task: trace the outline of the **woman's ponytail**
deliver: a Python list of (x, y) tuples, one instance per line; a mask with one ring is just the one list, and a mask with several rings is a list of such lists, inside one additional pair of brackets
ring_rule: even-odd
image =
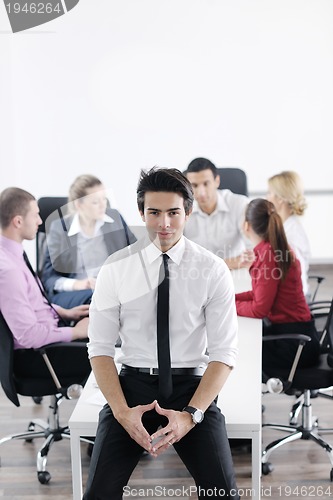
[(281, 272), (281, 278), (284, 279), (291, 265), (294, 260), (294, 256), (290, 250), (285, 233), (282, 220), (278, 213), (277, 213), (273, 204), (267, 200), (258, 197), (250, 202), (246, 210), (245, 219), (251, 226), (254, 232), (259, 236), (270, 243), (275, 255), (275, 261)]

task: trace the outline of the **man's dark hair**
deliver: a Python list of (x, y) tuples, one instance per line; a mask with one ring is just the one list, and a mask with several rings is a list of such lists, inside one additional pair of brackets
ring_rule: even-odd
[(193, 204), (193, 192), (191, 184), (181, 171), (177, 169), (171, 168), (170, 169), (154, 167), (148, 171), (141, 170), (141, 173), (137, 189), (137, 204), (140, 211), (144, 212), (144, 197), (146, 192), (169, 192), (178, 193), (184, 198), (184, 207), (186, 215), (190, 214)]
[(214, 177), (215, 179), (218, 174), (218, 172), (216, 167), (209, 159), (203, 158), (194, 158), (190, 163), (187, 168), (188, 169), (184, 172), (185, 176), (187, 173), (194, 172), (199, 172), (208, 169), (212, 171)]
[(28, 192), (22, 189), (15, 187), (10, 187), (1, 192), (0, 198), (0, 227), (5, 230), (10, 224), (11, 221), (15, 216), (20, 215), (24, 217), (28, 212), (30, 207), (30, 202), (35, 200), (34, 196)]

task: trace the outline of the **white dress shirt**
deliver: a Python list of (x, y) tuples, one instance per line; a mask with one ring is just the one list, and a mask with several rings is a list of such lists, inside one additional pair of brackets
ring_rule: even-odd
[(245, 209), (249, 201), (247, 197), (242, 195), (232, 193), (229, 189), (217, 190), (217, 205), (215, 210), (210, 214), (203, 212), (196, 201), (194, 202), (193, 211), (186, 224), (184, 234), (186, 237), (202, 246), (222, 258), (229, 258), (239, 256), (246, 248), (245, 240), (242, 233), (242, 226), (244, 221)]
[[(237, 333), (238, 325), (235, 306), (234, 289), (231, 273), (223, 261), (205, 249), (182, 237), (177, 244), (168, 251), (170, 282), (170, 340), (171, 364), (173, 368), (205, 366), (208, 361), (220, 361), (230, 366), (234, 366), (237, 353)], [(115, 357), (115, 344), (119, 335), (122, 341), (121, 353), (117, 361), (135, 367), (157, 367), (157, 342), (156, 333), (157, 311), (157, 291), (159, 271), (163, 259), (161, 252), (147, 237), (110, 256), (99, 273), (90, 309), (89, 336), (88, 350), (90, 358), (103, 355)]]
[(306, 297), (309, 291), (308, 277), (309, 263), (311, 252), (309, 240), (301, 223), (298, 216), (292, 215), (285, 220), (284, 224), (284, 228), (288, 242), (293, 251), (300, 262), (301, 268), (301, 275), (303, 288), (303, 292)]

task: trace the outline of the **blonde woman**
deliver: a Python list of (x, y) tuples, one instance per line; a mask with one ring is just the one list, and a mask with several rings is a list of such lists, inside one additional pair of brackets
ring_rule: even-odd
[(87, 174), (78, 176), (70, 186), (68, 199), (70, 210), (70, 214), (61, 219), (57, 219), (52, 222), (47, 233), (47, 243), (48, 249), (42, 273), (42, 281), (51, 301), (63, 307), (73, 307), (77, 305), (90, 303), (98, 271), (109, 255), (137, 241), (118, 210), (107, 208), (106, 190), (101, 181), (95, 176)]
[(303, 186), (300, 176), (295, 171), (284, 171), (279, 174), (275, 175), (268, 179), (268, 190), (267, 199), (273, 203), (283, 222), (283, 225), (288, 242), (293, 251), (300, 262), (301, 266), (303, 293), (307, 298), (309, 291), (308, 279), (309, 261), (311, 252), (309, 241), (299, 217), (303, 215), (307, 205), (304, 197)]

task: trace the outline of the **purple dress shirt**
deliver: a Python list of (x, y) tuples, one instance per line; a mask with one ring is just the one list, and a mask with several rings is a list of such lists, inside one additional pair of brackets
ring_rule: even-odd
[(14, 336), (14, 348), (37, 348), (51, 343), (63, 341), (68, 343), (72, 338), (71, 327), (58, 327), (58, 317), (44, 299), (34, 278), (23, 258), (23, 245), (0, 234), (0, 310)]

